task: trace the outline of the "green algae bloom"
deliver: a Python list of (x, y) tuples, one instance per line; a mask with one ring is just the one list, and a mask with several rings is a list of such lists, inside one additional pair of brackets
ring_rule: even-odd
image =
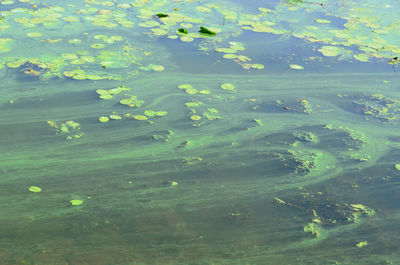
[(71, 205), (74, 206), (79, 206), (83, 204), (83, 201), (78, 199), (72, 199), (74, 200), (70, 200)]
[(36, 193), (40, 192), (43, 190), (39, 187), (35, 186), (31, 186), (27, 189), (30, 191)]

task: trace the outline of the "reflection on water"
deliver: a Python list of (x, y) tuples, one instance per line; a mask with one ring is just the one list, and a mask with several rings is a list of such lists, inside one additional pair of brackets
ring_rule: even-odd
[[(398, 121), (400, 117), (397, 64), (389, 65), (387, 61), (397, 49), (390, 34), (395, 24), (388, 26), (386, 20), (365, 15), (371, 7), (364, 3), (341, 1), (336, 2), (276, 1), (262, 6), (258, 1), (243, 8), (241, 1), (231, 1), (229, 10), (222, 2), (166, 1), (111, 1), (77, 0), (66, 3), (2, 0), (0, 7), (0, 73), (2, 80), (0, 87), (0, 145), (1, 149), (0, 172), (0, 264), (395, 264), (399, 263), (399, 233), (398, 180), (400, 172)], [(347, 7), (363, 18), (362, 22), (351, 17), (339, 7)], [(200, 25), (217, 34), (198, 34)], [(371, 29), (381, 36), (370, 35)]]

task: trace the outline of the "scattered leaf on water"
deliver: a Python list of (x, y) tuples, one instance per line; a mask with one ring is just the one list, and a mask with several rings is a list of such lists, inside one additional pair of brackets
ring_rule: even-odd
[(148, 117), (143, 115), (134, 115), (133, 118), (137, 120), (148, 120)]
[(30, 191), (36, 193), (40, 192), (43, 190), (39, 187), (35, 186), (31, 186), (27, 189)]
[(109, 115), (109, 118), (115, 120), (119, 120), (123, 118), (119, 115), (111, 114), (113, 115)]
[(190, 118), (191, 120), (196, 121), (201, 120), (202, 117), (198, 115), (192, 115)]
[(327, 24), (332, 22), (330, 20), (322, 19), (315, 19), (315, 22), (323, 24)]
[(333, 57), (338, 55), (340, 51), (340, 48), (339, 48), (335, 46), (322, 46), (318, 51), (322, 53), (325, 56), (329, 57)]
[(261, 69), (259, 70), (264, 69), (264, 65), (260, 64), (252, 64), (252, 66), (251, 67), (255, 69)]
[(230, 91), (234, 91), (235, 90), (235, 86), (233, 84), (229, 83), (223, 83), (222, 85), (221, 83), (221, 88), (224, 90)]
[(100, 116), (98, 120), (100, 121), (98, 122), (105, 123), (109, 121), (109, 117), (105, 116), (101, 116), (101, 118)]
[(212, 31), (205, 27), (201, 26), (199, 32), (206, 35), (212, 36), (216, 35), (216, 32)]
[(304, 69), (304, 67), (299, 65), (294, 64), (290, 64), (292, 65), (289, 65), (289, 67), (296, 70), (300, 70)]
[(78, 206), (83, 204), (83, 201), (78, 199), (73, 199), (75, 200), (70, 200), (71, 205), (74, 206)]
[(162, 117), (167, 115), (169, 113), (166, 111), (159, 111), (155, 112), (155, 115), (159, 117)]

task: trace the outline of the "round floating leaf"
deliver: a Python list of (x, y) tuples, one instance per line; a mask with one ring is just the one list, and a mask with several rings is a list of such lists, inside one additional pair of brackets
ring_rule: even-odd
[(199, 93), (202, 94), (207, 95), (205, 94), (209, 94), (212, 92), (209, 90), (200, 90)]
[(143, 115), (134, 115), (133, 118), (137, 120), (148, 120), (148, 117)]
[(144, 113), (145, 115), (151, 118), (152, 117), (156, 116), (156, 113), (154, 111), (150, 110), (145, 110)]
[(111, 99), (114, 97), (110, 94), (103, 94), (99, 96), (100, 99), (109, 100), (107, 99)]
[(105, 116), (101, 116), (101, 118), (100, 116), (98, 120), (100, 121), (98, 122), (104, 123), (109, 121), (109, 117)]
[(340, 48), (339, 48), (335, 46), (322, 46), (318, 51), (322, 53), (325, 56), (329, 57), (333, 57), (338, 55), (340, 51)]
[(400, 164), (396, 164), (395, 167), (396, 169), (400, 171)]
[(264, 65), (260, 64), (252, 64), (252, 66), (251, 67), (255, 69), (264, 69)]
[(27, 189), (30, 191), (36, 193), (40, 192), (43, 190), (39, 187), (35, 186), (31, 186)]
[(223, 58), (228, 59), (233, 59), (237, 58), (237, 55), (233, 54), (225, 54), (224, 53)]
[(155, 115), (159, 117), (162, 117), (167, 115), (169, 113), (166, 111), (159, 111), (155, 112)]
[(181, 41), (186, 42), (190, 42), (194, 40), (195, 39), (189, 36), (182, 36), (180, 39)]
[(180, 89), (185, 89), (192, 88), (194, 87), (190, 84), (182, 84), (177, 87)]
[(362, 62), (368, 62), (369, 57), (368, 54), (362, 53), (360, 54), (355, 54), (353, 57), (358, 60)]
[(42, 36), (42, 34), (38, 32), (30, 32), (25, 35), (28, 37), (33, 37), (31, 38), (38, 37)]
[(233, 84), (229, 83), (223, 83), (222, 85), (221, 83), (221, 88), (224, 90), (232, 91), (235, 90), (235, 86)]
[(296, 70), (300, 70), (304, 69), (304, 67), (299, 65), (294, 64), (290, 64), (292, 65), (289, 65), (289, 67)]
[(315, 22), (323, 24), (327, 24), (332, 22), (330, 20), (322, 19), (315, 19)]
[(190, 118), (191, 120), (196, 121), (201, 120), (202, 117), (198, 115), (192, 115)]
[(152, 65), (152, 70), (159, 72), (166, 70), (165, 69), (165, 67), (161, 65)]
[(73, 44), (77, 45), (81, 43), (82, 41), (79, 39), (72, 39), (68, 41), (70, 44)]
[(187, 94), (193, 95), (198, 93), (198, 90), (192, 87), (193, 88), (188, 88), (185, 90)]
[(99, 49), (104, 48), (104, 44), (98, 43), (96, 43), (89, 46), (92, 48)]
[(109, 115), (109, 118), (114, 120), (118, 120), (122, 119), (122, 117), (118, 115), (112, 114), (113, 115)]
[(75, 200), (70, 200), (71, 205), (74, 206), (78, 206), (83, 204), (83, 201), (82, 200), (74, 199)]

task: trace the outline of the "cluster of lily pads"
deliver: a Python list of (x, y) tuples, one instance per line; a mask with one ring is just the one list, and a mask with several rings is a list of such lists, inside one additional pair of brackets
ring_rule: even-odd
[[(198, 127), (207, 120), (211, 120), (222, 119), (223, 117), (219, 115), (219, 111), (215, 108), (203, 108), (203, 102), (197, 100), (193, 100), (184, 104), (188, 108), (190, 115), (190, 120), (195, 121), (201, 121), (201, 122), (193, 125)], [(195, 88), (192, 84), (182, 84), (177, 86), (178, 88), (184, 90), (187, 94), (192, 95), (200, 94), (204, 95), (208, 95), (212, 92), (209, 90), (199, 90)], [(221, 84), (221, 88), (228, 88), (224, 90), (230, 90), (230, 91), (234, 90), (234, 85), (227, 83)], [(206, 119), (202, 122), (203, 117)]]
[[(104, 123), (105, 123), (111, 120), (121, 120), (122, 118), (133, 119), (143, 121), (151, 119), (149, 118), (159, 117), (163, 117), (169, 114), (168, 113), (167, 111), (161, 111), (145, 110), (143, 114), (137, 114), (127, 113), (123, 115), (111, 114), (107, 116), (102, 116), (98, 118), (99, 122)], [(150, 124), (153, 121), (149, 121)]]
[(53, 121), (47, 121), (48, 126), (53, 129), (54, 129), (57, 135), (59, 135), (63, 136), (67, 140), (77, 139), (83, 136), (83, 134), (80, 130), (80, 125), (78, 122), (72, 121), (67, 121), (63, 123), (57, 123)]

